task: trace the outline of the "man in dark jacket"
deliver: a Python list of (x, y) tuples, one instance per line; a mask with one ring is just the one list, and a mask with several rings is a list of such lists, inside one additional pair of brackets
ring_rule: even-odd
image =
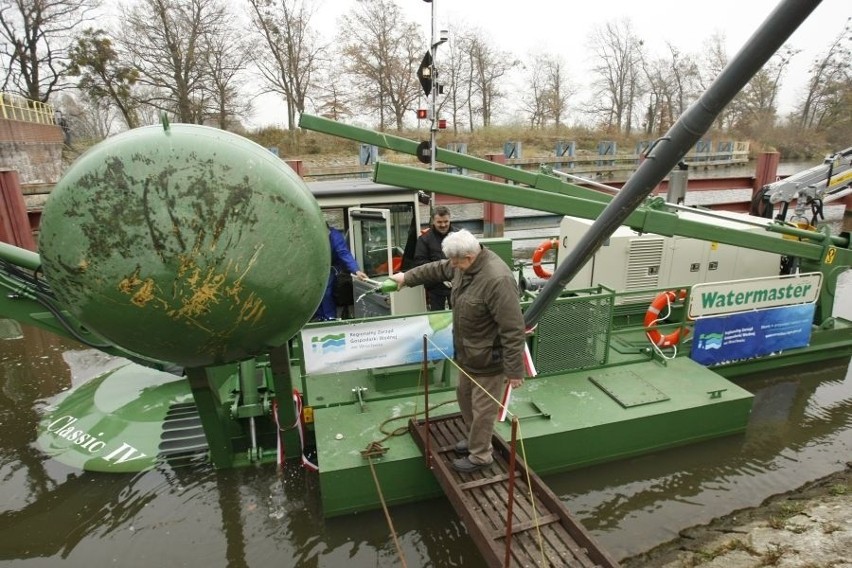
[[(414, 261), (416, 267), (433, 261), (442, 260), (446, 258), (442, 250), (442, 242), (447, 235), (458, 230), (451, 225), (449, 209), (445, 206), (438, 206), (433, 210), (431, 226), (418, 237), (415, 250)], [(440, 283), (425, 286), (427, 297), (427, 304), (429, 311), (440, 311), (451, 307), (451, 289), (448, 282), (438, 282)]]
[(523, 385), (525, 334), (524, 323), (515, 276), (503, 260), (492, 251), (482, 248), (474, 236), (464, 229), (450, 234), (443, 240), (443, 249), (446, 259), (429, 263), (391, 276), (399, 287), (432, 284), (452, 280), (453, 331), (454, 359), (461, 369), (457, 391), (458, 401), (462, 415), (469, 429), (468, 438), (456, 444), (456, 452), (465, 456), (453, 461), (453, 466), (457, 471), (472, 472), (487, 467), (493, 462), (491, 441), (494, 423), (498, 416), (499, 403), (506, 381), (515, 389)]

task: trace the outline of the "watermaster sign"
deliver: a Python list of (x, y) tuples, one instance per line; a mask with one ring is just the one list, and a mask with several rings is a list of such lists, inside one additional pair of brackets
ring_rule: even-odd
[(701, 284), (693, 286), (689, 307), (689, 317), (693, 319), (710, 316), (799, 304), (814, 303), (818, 298), (822, 280), (822, 274), (817, 272), (810, 273), (758, 278), (743, 280)]

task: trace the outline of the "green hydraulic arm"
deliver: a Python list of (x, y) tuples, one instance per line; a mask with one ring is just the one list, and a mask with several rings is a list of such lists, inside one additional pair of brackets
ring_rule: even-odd
[[(506, 179), (514, 183), (548, 191), (558, 194), (572, 196), (599, 202), (607, 203), (613, 198), (605, 193), (562, 181), (551, 175), (526, 171), (506, 165), (444, 149), (437, 148), (435, 160), (455, 167), (469, 169), (485, 174)], [(327, 119), (303, 113), (300, 118), (300, 127), (310, 130), (352, 140), (398, 152), (413, 155), (417, 154), (418, 143), (411, 140), (358, 127), (347, 125)], [(436, 193), (448, 193), (437, 189)], [(481, 194), (477, 199), (483, 199)], [(488, 201), (496, 201), (489, 198)]]
[[(0, 297), (0, 317), (10, 318), (26, 325), (37, 327), (66, 338), (97, 345), (99, 349), (110, 347), (104, 340), (88, 332), (72, 317), (58, 308), (53, 302), (52, 293), (46, 283), (39, 278), (41, 263), (40, 257), (37, 253), (0, 242), (0, 289), (3, 293)], [(114, 351), (110, 354), (124, 355)]]
[[(477, 200), (492, 202), (590, 219), (596, 219), (612, 199), (611, 195), (563, 181), (549, 174), (529, 172), (505, 165), (447, 150), (437, 149), (436, 159), (453, 166), (472, 170), (514, 182), (510, 184), (489, 181), (482, 179), (381, 162), (376, 165), (374, 178), (376, 182)], [(788, 255), (817, 259), (823, 257), (822, 246), (803, 247), (792, 242), (782, 244), (779, 250), (773, 248), (779, 245), (777, 237), (761, 235), (750, 245), (742, 240), (744, 236), (738, 233), (729, 242), (717, 234), (720, 228), (678, 218), (661, 198), (654, 198), (628, 216), (624, 224), (639, 232), (651, 232), (668, 236), (679, 235), (715, 241)], [(402, 153), (416, 154), (418, 142), (309, 115), (301, 115), (300, 127), (373, 145)], [(775, 223), (766, 230), (822, 243), (827, 239), (826, 235), (797, 229), (787, 224)], [(829, 237), (836, 244), (841, 247), (846, 239), (838, 237)]]
[[(705, 214), (707, 220), (686, 219), (678, 213), (685, 208), (674, 208), (659, 198), (653, 198), (627, 216), (623, 224), (638, 232), (692, 238), (800, 258), (802, 271), (819, 271), (823, 273), (825, 282), (820, 300), (821, 308), (820, 320), (832, 313), (836, 279), (852, 265), (852, 252), (848, 233), (838, 236), (827, 233), (802, 230), (779, 222), (743, 224), (744, 229), (754, 226), (766, 229), (762, 232), (724, 228), (714, 223), (714, 213), (695, 209), (695, 214)], [(488, 201), (596, 220), (608, 204), (534, 188), (525, 188), (461, 176), (380, 162), (375, 169), (375, 182), (481, 200), (486, 196)]]
[[(610, 195), (565, 182), (549, 174), (528, 172), (506, 165), (445, 150), (437, 149), (436, 159), (445, 163), (509, 180), (515, 184), (500, 183), (477, 178), (382, 162), (375, 166), (374, 181), (412, 189), (438, 193), (596, 220), (612, 200)], [(693, 238), (800, 258), (802, 271), (821, 271), (826, 279), (822, 294), (820, 319), (831, 314), (835, 286), (838, 276), (852, 265), (849, 234), (839, 235), (803, 230), (779, 221), (767, 223), (756, 220), (754, 225), (762, 228), (764, 232), (723, 228), (714, 223), (713, 211), (680, 207), (665, 203), (661, 197), (651, 197), (626, 217), (622, 224), (638, 232)], [(418, 142), (303, 114), (300, 125), (304, 128), (377, 146), (391, 150), (414, 155), (417, 150)], [(707, 217), (707, 222), (685, 218), (677, 213), (685, 209)]]
[[(610, 195), (563, 181), (549, 174), (529, 172), (505, 165), (447, 150), (438, 149), (435, 158), (447, 164), (476, 171), (513, 182), (517, 185), (494, 182), (476, 178), (381, 162), (376, 164), (374, 178), (376, 182), (432, 192), (591, 219), (595, 219), (612, 199)], [(719, 227), (678, 218), (674, 207), (659, 198), (650, 198), (645, 206), (639, 208), (627, 217), (624, 224), (637, 231), (672, 236), (677, 235), (715, 241), (788, 255), (817, 260), (824, 256), (823, 245), (827, 242), (840, 247), (848, 247), (849, 239), (845, 236), (830, 236), (823, 233), (798, 229), (789, 224), (775, 222), (766, 226), (766, 230), (819, 244), (808, 247), (806, 242), (790, 241), (781, 244), (774, 236), (735, 233), (729, 241), (719, 234)], [(418, 142), (305, 114), (301, 116), (300, 127), (353, 140), (412, 155), (416, 154)], [(707, 211), (708, 223), (712, 221), (712, 213)], [(693, 209), (698, 214), (702, 209)], [(750, 243), (752, 236), (758, 237)]]

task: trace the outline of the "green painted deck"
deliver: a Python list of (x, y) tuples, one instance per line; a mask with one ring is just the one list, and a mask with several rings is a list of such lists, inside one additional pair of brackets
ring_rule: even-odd
[[(684, 356), (664, 363), (646, 360), (593, 371), (580, 371), (533, 378), (513, 394), (510, 411), (520, 418), (520, 432), (529, 466), (540, 474), (554, 473), (744, 431), (752, 405), (752, 394)], [(380, 503), (367, 458), (361, 455), (373, 442), (381, 440), (385, 454), (372, 458), (384, 497), (390, 505), (439, 496), (441, 491), (419, 450), (404, 428), (416, 413), (421, 418), (425, 405), (422, 391), (415, 395), (376, 387), (376, 381), (388, 379), (363, 373), (343, 373), (309, 378), (307, 404), (313, 405), (323, 510), (328, 517), (377, 507)], [(434, 367), (434, 388), (442, 391), (429, 393), (430, 415), (437, 416), (458, 412), (452, 377), (441, 383), (441, 365)], [(509, 421), (497, 425), (496, 432), (505, 439), (510, 438)], [(363, 405), (358, 402), (352, 388), (366, 387), (362, 394)], [(386, 436), (397, 428), (402, 435)]]

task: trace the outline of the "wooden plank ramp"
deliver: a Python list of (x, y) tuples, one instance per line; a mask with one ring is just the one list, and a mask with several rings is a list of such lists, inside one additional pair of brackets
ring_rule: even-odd
[(459, 473), (451, 467), (452, 460), (459, 457), (455, 452), (455, 444), (466, 437), (466, 429), (460, 413), (429, 419), (428, 434), (423, 420), (409, 422), (409, 430), (425, 457), (427, 449), (431, 457), (428, 461), (437, 479), (489, 566), (546, 567), (615, 567), (620, 566), (594, 540), (578, 520), (574, 518), (560, 500), (517, 455), (515, 463), (514, 500), (512, 507), (512, 530), (509, 563), (506, 563), (506, 540), (508, 511), (510, 447), (497, 433), (493, 438), (495, 460), (493, 466), (471, 473)]

